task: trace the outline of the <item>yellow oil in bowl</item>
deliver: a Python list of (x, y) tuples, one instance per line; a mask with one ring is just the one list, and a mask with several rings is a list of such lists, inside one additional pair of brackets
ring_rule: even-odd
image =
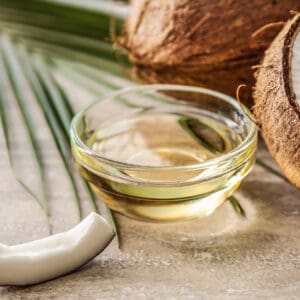
[[(96, 194), (112, 209), (130, 217), (147, 221), (171, 221), (209, 215), (230, 196), (250, 170), (255, 160), (256, 138), (256, 128), (235, 102), (225, 95), (224, 106), (220, 106), (222, 94), (210, 95), (210, 102), (205, 92), (214, 92), (207, 90), (177, 86), (156, 85), (130, 89), (105, 98), (83, 110), (74, 120), (72, 126), (72, 147), (77, 167), (82, 175), (88, 180)], [(165, 93), (165, 89), (189, 92), (205, 97), (204, 105), (194, 104), (175, 101)]]

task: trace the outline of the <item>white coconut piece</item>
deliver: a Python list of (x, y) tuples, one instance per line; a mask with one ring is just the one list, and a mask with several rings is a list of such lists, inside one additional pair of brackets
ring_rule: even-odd
[(111, 241), (114, 236), (112, 228), (108, 222), (96, 213), (92, 213), (76, 226), (68, 231), (27, 243), (11, 246), (0, 244), (0, 285), (26, 285), (39, 283), (45, 281), (61, 276), (79, 268), (103, 251)]

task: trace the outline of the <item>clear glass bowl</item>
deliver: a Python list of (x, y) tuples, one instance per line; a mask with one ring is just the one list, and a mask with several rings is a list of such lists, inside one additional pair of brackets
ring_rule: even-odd
[(128, 88), (107, 95), (85, 108), (74, 117), (71, 127), (71, 141), (73, 154), (76, 165), (81, 174), (91, 185), (96, 194), (113, 210), (133, 218), (146, 221), (173, 221), (209, 215), (231, 195), (254, 165), (257, 142), (257, 130), (255, 125), (248, 117), (249, 111), (229, 96), (203, 88), (174, 85), (146, 85)]

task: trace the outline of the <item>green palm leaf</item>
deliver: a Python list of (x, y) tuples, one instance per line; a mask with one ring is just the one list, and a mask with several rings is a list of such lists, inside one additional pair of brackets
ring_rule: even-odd
[[(6, 75), (10, 82), (13, 91), (12, 96), (15, 100), (19, 109), (33, 150), (35, 154), (34, 158), (36, 163), (41, 186), (41, 204), (45, 212), (48, 219), (50, 233), (52, 231), (49, 218), (50, 218), (50, 214), (45, 189), (45, 174), (42, 160), (40, 147), (37, 140), (33, 125), (31, 121), (31, 117), (26, 105), (23, 93), (23, 87), (21, 82), (23, 78), (17, 63), (10, 54), (11, 50), (8, 37), (2, 34), (0, 41), (1, 57), (1, 63), (2, 71), (6, 71)], [(10, 142), (9, 129), (7, 120), (3, 94), (4, 86), (1, 90), (0, 102), (1, 104), (1, 118), (8, 151), (9, 158), (13, 171), (14, 169), (13, 165), (14, 165), (10, 149)], [(22, 179), (17, 176), (16, 177), (19, 183), (37, 200), (37, 197), (28, 186), (24, 183)], [(3, 80), (1, 77), (1, 81), (3, 84)]]
[[(32, 124), (30, 123), (31, 117), (30, 112), (26, 106), (26, 98), (21, 89), (21, 80), (26, 80), (32, 90), (36, 104), (40, 106), (42, 110), (65, 167), (66, 172), (70, 181), (79, 215), (81, 216), (81, 201), (70, 161), (70, 151), (68, 134), (70, 121), (74, 114), (74, 110), (67, 94), (55, 78), (54, 73), (62, 72), (55, 64), (55, 60), (62, 62), (75, 62), (81, 64), (100, 67), (108, 72), (122, 77), (122, 73), (117, 63), (113, 62), (114, 54), (113, 48), (110, 43), (100, 42), (100, 39), (107, 39), (109, 34), (109, 16), (101, 10), (101, 4), (95, 12), (91, 12), (87, 6), (82, 15), (82, 8), (72, 7), (70, 1), (58, 1), (54, 4), (48, 3), (41, 5), (40, 1), (32, 1), (20, 2), (0, 1), (1, 48), (3, 53), (4, 74), (8, 77), (13, 88), (15, 97), (23, 117), (24, 124), (27, 129), (34, 152), (34, 157), (38, 164), (39, 176), (42, 182), (42, 186), (44, 190), (44, 168), (39, 147)], [(0, 94), (1, 120), (9, 154), (11, 159), (10, 151), (9, 128), (5, 112), (5, 95)], [(93, 210), (97, 210), (96, 199), (88, 184), (84, 181), (84, 186), (88, 195)], [(111, 5), (115, 10), (116, 4), (107, 2), (106, 11)], [(112, 212), (108, 210), (114, 226), (117, 230)], [(103, 85), (103, 91), (110, 90), (114, 87)], [(113, 15), (118, 18), (118, 11)], [(22, 178), (19, 183), (23, 184)], [(80, 1), (76, 1), (78, 6)]]

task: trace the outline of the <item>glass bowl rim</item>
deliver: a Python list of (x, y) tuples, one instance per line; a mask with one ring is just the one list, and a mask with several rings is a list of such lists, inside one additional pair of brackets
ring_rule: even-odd
[[(137, 85), (110, 92), (105, 94), (98, 99), (83, 107), (73, 118), (70, 127), (70, 138), (80, 149), (83, 152), (88, 156), (99, 161), (116, 167), (120, 167), (125, 169), (146, 170), (183, 170), (204, 169), (223, 161), (227, 161), (245, 151), (247, 148), (253, 141), (257, 134), (257, 125), (247, 116), (252, 114), (245, 106), (230, 96), (210, 89), (200, 87), (172, 84), (145, 84), (143, 85)], [(150, 91), (154, 91), (156, 90), (165, 90), (182, 91), (198, 93), (209, 95), (217, 98), (230, 104), (249, 121), (250, 127), (247, 135), (239, 145), (230, 151), (224, 154), (208, 160), (206, 161), (192, 164), (175, 166), (155, 166), (139, 165), (122, 162), (104, 157), (94, 151), (84, 143), (78, 135), (76, 129), (77, 124), (79, 123), (85, 113), (93, 106), (104, 99), (111, 98), (127, 93)], [(190, 105), (189, 101), (181, 100), (177, 104), (186, 105)], [(196, 105), (194, 109), (198, 109)]]

